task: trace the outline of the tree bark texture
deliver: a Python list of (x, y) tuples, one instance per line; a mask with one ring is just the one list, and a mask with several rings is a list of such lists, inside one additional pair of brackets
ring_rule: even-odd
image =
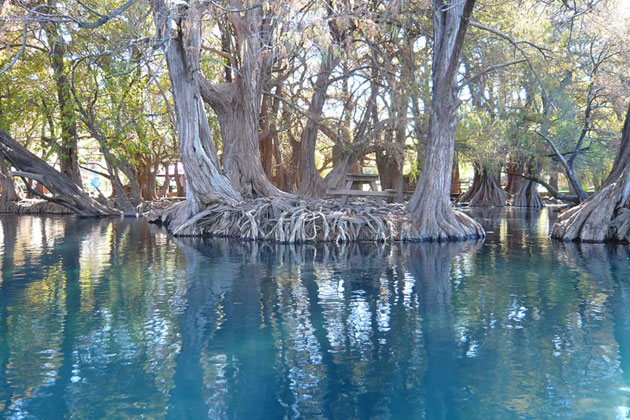
[(465, 34), (476, 0), (456, 1), (433, 0), (434, 10), (433, 16), (434, 34), (432, 79), (432, 98), (429, 113), (429, 133), (424, 161), (416, 189), (408, 204), (408, 208), (416, 219), (420, 239), (434, 241), (461, 240), (486, 236), (482, 226), (466, 215), (452, 208), (449, 196), (457, 120), (456, 111), (458, 105), (457, 98), (456, 74)]
[(538, 192), (538, 185), (535, 181), (524, 179), (519, 189), (512, 198), (511, 203), (512, 206), (517, 207), (542, 208), (543, 206), (542, 200)]
[(0, 203), (3, 204), (10, 202), (19, 201), (20, 198), (16, 191), (14, 178), (9, 166), (6, 161), (0, 161)]
[(9, 162), (16, 170), (14, 175), (32, 179), (45, 186), (52, 195), (48, 196), (41, 193), (35, 193), (35, 195), (63, 206), (80, 216), (102, 216), (120, 214), (117, 210), (104, 206), (91, 198), (70, 179), (53, 168), (44, 161), (29, 151), (15, 140), (7, 133), (0, 129), (0, 155)]
[(505, 190), (508, 194), (513, 195), (517, 193), (521, 188), (524, 182), (523, 178), (516, 174), (524, 172), (522, 165), (517, 164), (513, 162), (507, 163), (507, 184)]
[(567, 241), (588, 242), (613, 242), (630, 243), (630, 106), (629, 106), (622, 133), (621, 144), (611, 172), (604, 183), (604, 187), (584, 202), (560, 215), (552, 229), (551, 238)]
[(461, 194), (460, 176), (459, 163), (456, 158), (453, 163), (452, 175), (450, 193), (453, 194)]
[(307, 197), (322, 197), (326, 189), (326, 184), (320, 174), (316, 166), (315, 157), (315, 152), (319, 127), (319, 122), (327, 96), (327, 90), (330, 84), (330, 77), (333, 71), (341, 60), (341, 54), (335, 54), (332, 45), (323, 60), (315, 82), (313, 95), (309, 105), (307, 121), (301, 135), (300, 147), (299, 176), (299, 183), (298, 194)]
[(219, 161), (202, 100), (199, 83), (201, 77), (199, 63), (201, 12), (204, 6), (193, 0), (187, 6), (177, 5), (175, 10), (170, 10), (163, 0), (152, 0), (151, 4), (159, 37), (166, 42), (165, 52), (172, 88), (177, 117), (180, 151), (181, 158), (186, 176), (186, 201), (184, 206), (179, 206), (178, 217), (171, 229), (173, 230), (201, 211), (209, 204), (217, 201), (234, 203), (240, 200), (240, 194), (234, 190), (228, 178), (220, 171)]
[[(64, 39), (58, 32), (57, 24), (53, 23), (45, 23), (44, 27), (50, 50), (51, 67), (53, 71), (53, 78), (56, 86), (61, 133), (61, 142), (58, 146), (58, 153), (60, 164), (60, 172), (67, 176), (82, 189), (83, 185), (79, 167), (78, 156), (78, 137), (74, 102), (72, 97), (70, 84), (65, 73), (65, 61), (64, 59), (66, 47)], [(49, 0), (48, 5), (46, 9), (50, 9), (50, 13), (57, 13), (56, 6), (56, 0)]]
[(230, 17), (239, 49), (241, 64), (234, 81), (230, 83), (213, 84), (199, 74), (199, 79), (203, 100), (209, 104), (217, 115), (222, 135), (224, 172), (229, 176), (233, 188), (245, 197), (287, 196), (272, 184), (265, 174), (259, 154), (259, 136), (258, 132), (263, 92), (263, 87), (273, 61), (273, 55), (267, 48), (273, 42), (272, 37), (276, 20), (273, 16), (265, 16), (261, 7), (248, 7), (248, 3), (238, 0), (231, 0), (227, 3), (232, 9), (244, 11), (230, 13)]
[(476, 166), (473, 184), (469, 190), (460, 200), (462, 202), (467, 202), (470, 207), (500, 207), (505, 206), (508, 198), (508, 194), (498, 186), (494, 177), (490, 174), (486, 168), (478, 169)]

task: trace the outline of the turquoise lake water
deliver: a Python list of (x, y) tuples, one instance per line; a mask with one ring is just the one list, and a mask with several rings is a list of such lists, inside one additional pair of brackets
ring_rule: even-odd
[(555, 213), (507, 209), (475, 213), (490, 234), (485, 241), (441, 245), (431, 244), (319, 246), (285, 246), (221, 240), (174, 239), (143, 220), (84, 220), (46, 217), (0, 216), (1, 237), (0, 318), (0, 417), (14, 419), (100, 418), (243, 419), (322, 418), (349, 419), (627, 419), (630, 405), (630, 247), (562, 244), (547, 239)]

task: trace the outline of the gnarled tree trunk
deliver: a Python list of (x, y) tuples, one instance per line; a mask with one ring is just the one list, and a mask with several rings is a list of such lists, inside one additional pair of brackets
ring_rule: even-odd
[(489, 174), (487, 168), (475, 169), (475, 175), (473, 184), (471, 188), (459, 201), (468, 202), (469, 207), (500, 207), (505, 206), (508, 198), (508, 194), (498, 186), (494, 177)]
[(519, 189), (512, 198), (511, 205), (515, 207), (543, 208), (543, 204), (540, 196), (538, 192), (538, 184), (534, 181), (528, 179), (524, 179)]
[(314, 92), (309, 105), (308, 116), (305, 127), (302, 132), (300, 146), (300, 165), (298, 194), (309, 197), (320, 197), (324, 195), (326, 188), (326, 184), (322, 178), (315, 164), (315, 152), (317, 137), (319, 130), (319, 121), (321, 117), (326, 98), (327, 89), (330, 83), (330, 76), (335, 67), (339, 64), (341, 58), (341, 54), (335, 54), (332, 45), (322, 62), (314, 87)]
[(630, 243), (630, 106), (629, 106), (623, 129), (620, 149), (617, 155), (611, 172), (604, 183), (603, 188), (593, 195), (586, 201), (562, 214), (553, 226), (551, 238), (567, 241), (590, 242), (615, 242)]
[[(51, 67), (53, 71), (52, 75), (56, 85), (61, 133), (61, 143), (58, 148), (58, 152), (60, 164), (60, 171), (80, 187), (83, 187), (78, 160), (78, 142), (77, 125), (75, 111), (75, 105), (72, 97), (70, 84), (66, 75), (65, 68), (64, 58), (66, 50), (66, 44), (63, 37), (59, 33), (59, 29), (56, 23), (45, 23), (44, 27), (50, 50)], [(56, 9), (57, 5), (57, 0), (49, 0), (46, 9), (49, 13), (54, 14), (58, 12)]]
[[(198, 78), (203, 99), (212, 107), (218, 118), (222, 136), (223, 152), (223, 164), (225, 172), (229, 177), (234, 189), (246, 197), (265, 197), (286, 195), (272, 184), (265, 174), (259, 154), (259, 122), (263, 92), (263, 87), (273, 61), (273, 53), (267, 48), (273, 42), (272, 37), (277, 20), (270, 10), (271, 15), (265, 15), (262, 7), (249, 7), (249, 3), (241, 0), (230, 0), (226, 3), (235, 11), (229, 14), (240, 51), (240, 66), (233, 83), (213, 84), (199, 74)], [(269, 10), (278, 7), (272, 5)]]
[(63, 206), (80, 216), (102, 216), (120, 214), (117, 210), (104, 206), (91, 198), (69, 178), (53, 168), (44, 161), (29, 151), (15, 140), (11, 136), (0, 128), (0, 155), (9, 162), (16, 170), (13, 175), (36, 180), (51, 192), (51, 196), (36, 192), (31, 188), (31, 192), (40, 197)]
[(523, 178), (517, 174), (523, 173), (523, 167), (513, 162), (507, 163), (507, 184), (505, 190), (508, 194), (513, 195), (517, 193), (521, 188), (524, 182)]
[(204, 210), (206, 206), (217, 201), (235, 203), (240, 200), (240, 196), (231, 185), (229, 180), (219, 169), (219, 161), (202, 100), (199, 84), (200, 74), (199, 60), (201, 11), (205, 8), (197, 1), (192, 1), (187, 5), (176, 4), (177, 10), (171, 11), (163, 0), (152, 0), (151, 4), (159, 37), (166, 40), (166, 57), (176, 109), (181, 160), (186, 174), (186, 201), (175, 208), (173, 213), (169, 214), (164, 222), (174, 234), (195, 234), (194, 224), (189, 223), (193, 216)]
[(456, 73), (459, 66), (459, 59), (467, 27), (476, 0), (455, 1), (433, 0), (434, 10), (433, 18), (434, 28), (433, 64), (432, 73), (432, 97), (430, 109), (429, 132), (422, 171), (415, 191), (408, 204), (408, 208), (415, 218), (420, 239), (438, 241), (461, 240), (486, 236), (482, 226), (466, 215), (452, 208), (449, 196), (457, 119), (456, 115), (457, 99)]
[(119, 162), (119, 168), (127, 178), (129, 180), (129, 184), (131, 196), (131, 201), (134, 206), (137, 206), (143, 202), (142, 191), (135, 172), (130, 164), (126, 161)]
[(16, 191), (14, 178), (11, 172), (8, 164), (4, 160), (0, 162), (0, 203), (4, 204), (8, 202), (19, 201), (20, 198)]

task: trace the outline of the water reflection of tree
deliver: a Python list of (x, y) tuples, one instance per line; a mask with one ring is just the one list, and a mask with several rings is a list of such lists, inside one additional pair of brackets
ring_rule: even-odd
[[(585, 298), (580, 312), (582, 321), (593, 319), (606, 324), (594, 334), (589, 335), (588, 340), (593, 347), (599, 345), (599, 349), (588, 360), (590, 369), (600, 382), (608, 381), (604, 389), (617, 408), (616, 414), (619, 418), (621, 406), (626, 411), (624, 415), (630, 412), (630, 341), (630, 281), (630, 248), (626, 246), (599, 244), (585, 244), (553, 242), (553, 248), (559, 260), (580, 274), (581, 281), (578, 286)], [(591, 384), (582, 383), (583, 386), (593, 387)]]
[[(151, 244), (159, 238), (144, 225), (122, 220), (67, 220), (54, 218), (2, 217), (4, 249), (0, 307), (0, 369), (4, 378), (11, 377), (0, 389), (4, 403), (0, 410), (3, 415), (46, 417), (54, 416), (101, 417), (114, 417), (134, 412), (157, 413), (164, 410), (163, 398), (157, 390), (152, 393), (151, 388), (161, 388), (168, 379), (168, 360), (173, 351), (168, 325), (159, 321), (161, 315), (172, 318), (171, 309), (165, 301), (173, 299), (174, 292), (152, 294), (152, 289), (164, 288), (169, 282), (157, 277), (173, 275), (175, 254), (162, 242), (156, 252)], [(152, 322), (157, 322), (160, 336), (152, 337)], [(163, 354), (163, 359), (150, 351), (157, 346)], [(151, 265), (161, 266), (162, 270), (146, 270)], [(160, 376), (160, 372), (167, 372), (167, 377)]]
[[(188, 378), (188, 386), (176, 380), (175, 396), (188, 388), (188, 399), (197, 398), (195, 404), (207, 407), (211, 417), (328, 417), (361, 418), (377, 416), (424, 416), (426, 408), (438, 413), (446, 400), (426, 402), (425, 381), (440, 378), (437, 374), (424, 375), (427, 369), (437, 370), (446, 358), (440, 349), (456, 346), (454, 333), (451, 326), (450, 285), (451, 262), (463, 245), (423, 244), (403, 247), (386, 245), (352, 244), (341, 247), (323, 246), (288, 246), (233, 243), (226, 241), (187, 241), (178, 241), (187, 261), (187, 305), (182, 318), (182, 350), (178, 358), (177, 372), (198, 372)], [(180, 404), (187, 399), (180, 396), (172, 399), (172, 404)], [(433, 347), (424, 348), (426, 336), (431, 338)], [(202, 397), (189, 387), (202, 387)]]
[(0, 413), (5, 416), (32, 415), (44, 417), (47, 411), (86, 417), (140, 416), (181, 418), (340, 417), (446, 418), (545, 417), (550, 413), (562, 417), (613, 415), (615, 405), (628, 405), (619, 392), (630, 364), (626, 337), (630, 325), (627, 247), (613, 252), (592, 246), (557, 245), (549, 253), (531, 229), (547, 226), (543, 213), (505, 213), (510, 222), (490, 227), (498, 236), (483, 244), (388, 244), (287, 246), (212, 240), (173, 239), (137, 221), (111, 220), (70, 224), (46, 221), (13, 223), (1, 217), (4, 237), (0, 291), (0, 384)]
[(571, 265), (564, 254), (548, 252), (539, 242), (542, 236), (531, 235), (537, 225), (546, 223), (541, 219), (523, 220), (522, 230), (510, 217), (505, 237), (491, 240), (494, 244), (480, 248), (467, 272), (458, 273), (456, 257), (453, 296), (455, 330), (461, 344), (459, 376), (466, 387), (459, 390), (457, 406), (471, 418), (547, 417), (551, 413), (560, 418), (591, 417), (606, 418), (615, 416), (616, 402), (614, 395), (619, 385), (612, 320), (604, 304), (611, 294), (611, 282), (593, 275), (575, 275), (575, 264)]

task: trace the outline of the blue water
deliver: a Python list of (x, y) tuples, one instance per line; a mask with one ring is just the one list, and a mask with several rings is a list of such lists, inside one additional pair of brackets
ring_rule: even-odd
[(441, 245), (436, 244), (317, 246), (285, 246), (218, 240), (175, 239), (141, 220), (88, 220), (0, 215), (2, 241), (0, 291), (0, 417), (20, 419), (229, 418), (248, 419), (314, 418), (483, 419), (627, 419), (630, 405), (630, 247), (560, 245), (546, 238), (555, 213), (500, 210), (475, 214), (490, 233), (486, 241)]

